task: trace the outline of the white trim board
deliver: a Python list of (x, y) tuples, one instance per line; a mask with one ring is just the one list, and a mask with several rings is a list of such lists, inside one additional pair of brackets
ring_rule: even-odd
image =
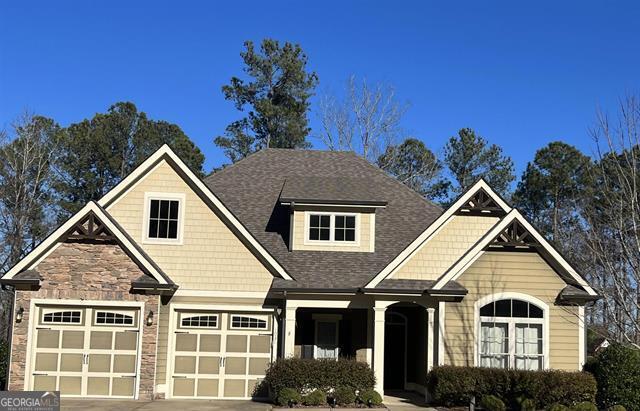
[(17, 274), (36, 265), (39, 261), (53, 251), (59, 243), (60, 238), (72, 228), (76, 224), (80, 222), (89, 212), (93, 212), (96, 216), (123, 245), (140, 264), (161, 284), (168, 284), (167, 280), (154, 266), (137, 248), (119, 228), (115, 225), (98, 204), (94, 202), (90, 202), (57, 229), (6, 273), (3, 279), (11, 279)]
[(478, 190), (482, 189), (507, 213), (513, 209), (498, 196), (485, 180), (481, 179), (470, 188), (440, 216), (419, 236), (406, 248), (399, 254), (364, 287), (367, 288), (375, 288), (381, 281), (390, 276), (400, 268), (403, 263), (412, 257), (448, 223), (455, 214), (455, 212), (463, 206)]
[(592, 296), (598, 295), (591, 287), (573, 268), (548, 242), (516, 209), (512, 209), (504, 218), (494, 225), (494, 227), (445, 273), (436, 283), (433, 288), (439, 290), (450, 281), (454, 281), (458, 278), (484, 253), (484, 249), (511, 223), (515, 220), (523, 226), (540, 244), (549, 255), (553, 259), (582, 287)]
[(165, 144), (142, 163), (132, 172), (97, 202), (108, 210), (114, 203), (142, 177), (155, 167), (162, 161), (170, 160), (181, 172), (186, 178), (186, 182), (191, 186), (196, 188), (213, 206), (217, 210), (223, 215), (238, 232), (258, 253), (276, 273), (286, 280), (294, 280), (279, 263), (278, 263), (233, 214), (204, 183), (201, 179), (197, 177), (185, 163), (173, 152), (169, 146)]

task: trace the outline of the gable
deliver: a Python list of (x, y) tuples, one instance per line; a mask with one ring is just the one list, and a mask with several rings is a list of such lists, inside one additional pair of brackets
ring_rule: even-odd
[[(203, 290), (250, 290), (254, 291), (267, 290), (271, 283), (273, 276), (260, 260), (256, 257), (238, 237), (186, 182), (167, 161), (163, 159), (132, 186), (107, 206), (108, 211), (145, 251), (182, 289)], [(145, 242), (143, 230), (145, 217), (145, 193), (163, 193), (184, 195), (184, 210), (183, 235), (181, 244), (162, 244)]]
[(430, 280), (436, 280), (464, 254), (468, 249), (485, 235), (490, 228), (499, 220), (495, 217), (463, 215), (455, 215), (429, 240), (411, 256), (388, 278), (401, 279)]

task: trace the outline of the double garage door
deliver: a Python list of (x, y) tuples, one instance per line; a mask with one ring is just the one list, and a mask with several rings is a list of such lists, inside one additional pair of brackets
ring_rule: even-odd
[(75, 397), (102, 397), (133, 398), (136, 394), (140, 330), (140, 310), (93, 306), (43, 306), (36, 306), (30, 364), (30, 389), (45, 391), (60, 391), (62, 396)]
[(254, 390), (263, 377), (272, 357), (272, 336), (273, 324), (272, 315), (248, 313), (235, 313), (177, 310), (173, 318), (174, 323), (173, 354), (169, 359), (171, 366), (170, 396), (174, 398), (227, 398), (242, 399), (261, 395)]

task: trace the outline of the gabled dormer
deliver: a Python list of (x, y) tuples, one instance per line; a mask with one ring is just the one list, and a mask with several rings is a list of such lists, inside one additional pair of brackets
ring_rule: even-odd
[(286, 179), (279, 198), (280, 204), (290, 208), (290, 223), (289, 250), (294, 251), (300, 250), (311, 251), (375, 252), (375, 222), (376, 210), (386, 207), (387, 201), (374, 195), (366, 179), (358, 178), (308, 177), (293, 176)]

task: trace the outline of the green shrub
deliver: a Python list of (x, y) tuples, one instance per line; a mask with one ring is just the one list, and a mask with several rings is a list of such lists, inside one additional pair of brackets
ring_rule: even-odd
[(555, 403), (564, 404), (573, 404), (585, 401), (594, 401), (596, 392), (595, 379), (589, 373), (548, 370), (542, 371), (527, 371), (469, 367), (463, 367), (444, 366), (435, 368), (427, 375), (427, 384), (435, 402), (448, 406), (463, 406), (468, 405), (472, 397), (481, 398), (487, 395), (493, 395), (506, 400), (517, 409), (517, 398), (530, 398), (538, 407), (545, 408)]
[(313, 406), (319, 406), (327, 404), (327, 396), (325, 392), (321, 390), (317, 389), (302, 397), (302, 402), (304, 405)]
[(307, 392), (317, 389), (328, 392), (339, 387), (348, 387), (354, 391), (372, 389), (375, 384), (375, 375), (367, 363), (348, 359), (330, 360), (323, 360), (288, 358), (278, 360), (271, 364), (265, 376), (265, 381), (274, 395), (284, 388), (293, 388), (300, 392)]
[(493, 395), (486, 395), (481, 398), (480, 404), (482, 408), (488, 411), (506, 411), (506, 406), (503, 401), (499, 398)]
[(378, 406), (382, 404), (382, 398), (380, 394), (376, 391), (372, 389), (368, 389), (363, 391), (359, 393), (358, 398), (360, 402), (366, 405)]
[(520, 410), (523, 411), (536, 411), (536, 406), (535, 401), (529, 398), (525, 398), (520, 401)]
[(333, 397), (336, 403), (341, 406), (353, 404), (356, 400), (356, 396), (355, 392), (352, 388), (348, 387), (339, 387), (334, 390)]
[(606, 411), (627, 411), (625, 407), (621, 405), (614, 405), (607, 408)]
[(605, 408), (615, 405), (621, 405), (630, 411), (640, 411), (640, 350), (618, 344), (613, 344), (600, 352), (584, 369), (594, 374), (598, 385), (597, 402), (600, 407)]
[(586, 401), (577, 404), (571, 407), (571, 411), (598, 411), (597, 407), (594, 403)]
[(561, 404), (555, 403), (554, 403), (547, 408), (547, 411), (570, 411), (569, 407), (566, 406)]
[(282, 406), (288, 406), (294, 404), (300, 404), (302, 400), (300, 393), (296, 390), (291, 388), (283, 388), (277, 393), (276, 400), (276, 404)]

